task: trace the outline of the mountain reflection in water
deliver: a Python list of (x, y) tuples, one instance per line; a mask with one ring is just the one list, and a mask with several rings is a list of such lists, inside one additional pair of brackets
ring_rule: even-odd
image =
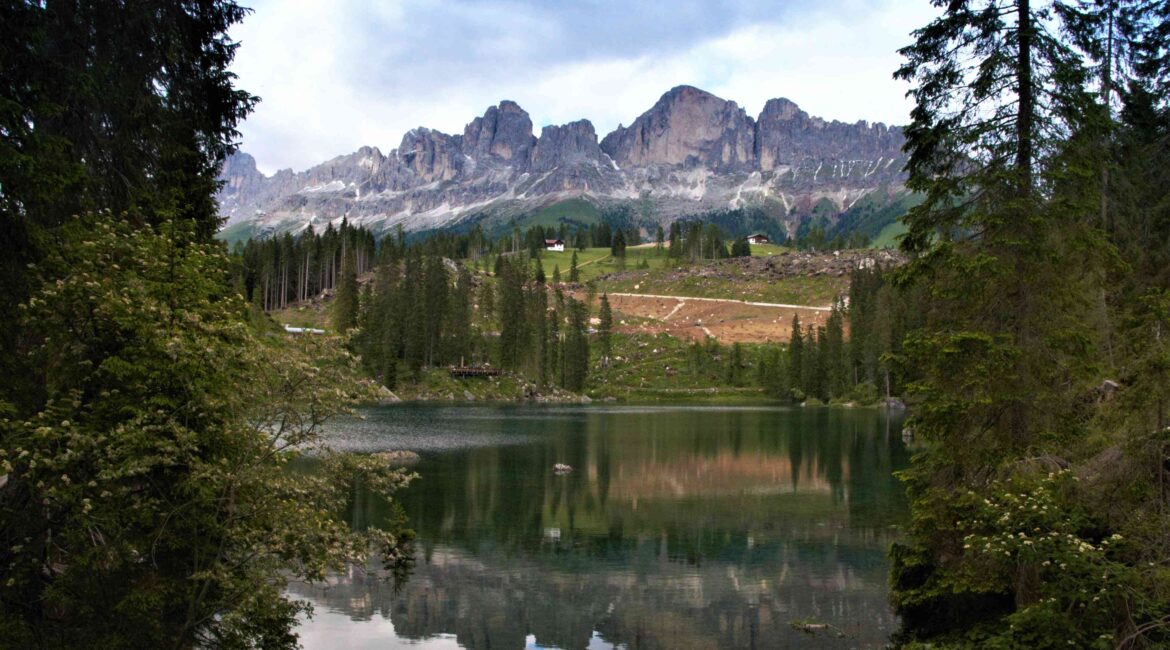
[[(896, 623), (887, 603), (886, 552), (907, 512), (903, 489), (892, 473), (909, 464), (898, 421), (871, 410), (692, 407), (466, 407), (396, 406), (365, 411), (363, 420), (338, 423), (331, 433), (332, 445), (351, 450), (412, 449), (420, 452), (419, 479), (400, 498), (418, 536), (416, 568), (400, 588), (362, 571), (332, 578), (327, 585), (292, 584), (289, 591), (314, 603), (318, 614), (299, 629), (306, 647), (629, 648), (883, 648)], [(352, 514), (356, 525), (372, 524), (386, 515), (385, 504), (357, 493)], [(811, 635), (792, 626), (795, 620), (833, 625)], [(576, 468), (566, 476), (552, 473), (558, 461)]]

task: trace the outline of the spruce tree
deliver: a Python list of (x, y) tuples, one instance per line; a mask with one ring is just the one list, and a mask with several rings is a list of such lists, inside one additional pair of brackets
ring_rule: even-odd
[(607, 362), (611, 352), (611, 338), (613, 323), (613, 317), (610, 304), (606, 293), (603, 294), (600, 300), (599, 314), (598, 337), (603, 357)]
[[(909, 543), (894, 550), (894, 601), (909, 640), (929, 641), (940, 635), (978, 645), (1027, 645), (1028, 626), (1002, 620), (1013, 605), (1025, 612), (1044, 585), (1041, 568), (1021, 562), (996, 574), (963, 537), (964, 510), (957, 510), (955, 494), (971, 494), (977, 503), (997, 498), (991, 476), (1018, 477), (1028, 458), (1064, 453), (1064, 445), (1086, 433), (1078, 404), (1095, 379), (1094, 326), (1084, 315), (1094, 311), (1110, 249), (1099, 231), (1101, 136), (1108, 116), (1090, 85), (1091, 73), (1079, 50), (1065, 37), (1073, 27), (1064, 11), (1028, 0), (948, 2), (937, 20), (914, 33), (916, 42), (900, 51), (906, 60), (895, 76), (911, 82), (915, 104), (906, 133), (908, 187), (925, 197), (905, 218), (909, 231), (901, 243), (914, 258), (901, 279), (924, 284), (923, 326), (906, 338), (904, 362), (914, 369), (915, 432), (930, 443), (907, 474), (913, 498), (914, 520)], [(1102, 630), (1076, 629), (1090, 619), (1066, 607), (1046, 623), (1075, 645), (1095, 644)], [(1003, 632), (995, 644), (976, 633)]]
[(847, 375), (847, 362), (844, 337), (842, 308), (839, 303), (834, 305), (826, 325), (824, 343), (822, 354), (825, 380), (825, 394), (830, 398), (843, 397), (851, 384)]
[(577, 253), (575, 250), (572, 254), (569, 275), (569, 281), (572, 283), (577, 283), (580, 279), (578, 268), (578, 262)]
[(571, 391), (579, 392), (584, 389), (588, 373), (589, 363), (589, 342), (586, 330), (588, 323), (588, 311), (585, 304), (570, 297), (566, 299), (568, 315), (568, 322), (562, 354), (565, 366), (565, 373), (564, 387)]
[(804, 390), (804, 372), (803, 368), (804, 356), (804, 343), (801, 324), (798, 315), (794, 314), (791, 325), (790, 340), (788, 350), (788, 382), (791, 387)]
[(623, 230), (619, 228), (612, 238), (611, 245), (611, 254), (615, 257), (620, 258), (624, 258), (626, 250), (626, 239)]
[(341, 272), (341, 280), (334, 298), (333, 311), (333, 326), (340, 333), (345, 333), (358, 324), (359, 300), (357, 276), (354, 266), (353, 255), (351, 254), (344, 259)]

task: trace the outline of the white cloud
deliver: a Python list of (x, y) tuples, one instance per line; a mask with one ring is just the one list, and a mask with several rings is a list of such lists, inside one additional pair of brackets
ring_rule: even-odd
[[(241, 86), (264, 100), (242, 126), (244, 150), (254, 155), (265, 173), (284, 167), (302, 169), (369, 144), (389, 152), (411, 127), (425, 126), (452, 133), (501, 99), (513, 99), (531, 113), (535, 126), (589, 118), (602, 137), (620, 122), (628, 124), (671, 86), (691, 84), (737, 102), (755, 116), (768, 98), (786, 96), (810, 113), (830, 119), (905, 122), (911, 104), (904, 97), (905, 85), (890, 78), (899, 61), (896, 49), (909, 42), (909, 32), (927, 22), (935, 12), (928, 3), (839, 1), (835, 6), (787, 14), (770, 23), (759, 17), (687, 40), (632, 48), (613, 42), (588, 50), (588, 39), (574, 38), (554, 16), (521, 5), (490, 3), (446, 5), (428, 0), (416, 6), (376, 3), (374, 9), (357, 0), (351, 3), (283, 2), (259, 9), (232, 32), (242, 43), (235, 66)], [(557, 44), (573, 42), (578, 49), (566, 51)]]

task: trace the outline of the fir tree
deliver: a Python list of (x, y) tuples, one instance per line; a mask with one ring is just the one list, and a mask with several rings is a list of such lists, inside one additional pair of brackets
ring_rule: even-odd
[(568, 390), (578, 392), (584, 389), (587, 377), (589, 364), (589, 343), (586, 329), (588, 322), (588, 311), (585, 304), (572, 298), (567, 298), (568, 321), (562, 355), (565, 367), (564, 377), (564, 385)]
[(343, 334), (358, 324), (359, 300), (357, 276), (351, 254), (344, 259), (341, 272), (341, 280), (334, 299), (333, 310), (333, 324), (335, 329)]
[(598, 339), (601, 346), (601, 352), (604, 360), (608, 360), (611, 353), (611, 338), (613, 323), (613, 317), (607, 294), (603, 293), (600, 300), (598, 334)]
[(625, 235), (622, 229), (618, 229), (615, 235), (613, 235), (611, 245), (611, 254), (615, 257), (620, 258), (624, 258), (626, 250), (626, 240)]
[(788, 351), (789, 361), (787, 365), (789, 373), (788, 383), (791, 387), (803, 390), (804, 384), (804, 372), (803, 368), (804, 356), (804, 343), (801, 324), (798, 315), (794, 314), (791, 325), (790, 341)]
[(901, 279), (925, 284), (922, 327), (907, 337), (903, 361), (915, 369), (916, 432), (931, 443), (907, 474), (914, 499), (914, 522), (909, 543), (894, 550), (895, 603), (909, 640), (928, 642), (941, 635), (979, 645), (1024, 646), (1036, 618), (1005, 620), (1013, 609), (1047, 617), (1044, 623), (1075, 645), (1095, 644), (1101, 633), (1083, 609), (1031, 607), (1042, 592), (1066, 597), (1064, 590), (1039, 578), (1040, 568), (1017, 564), (995, 573), (977, 551), (963, 552), (963, 510), (957, 509), (955, 494), (969, 494), (977, 504), (996, 497), (987, 477), (999, 474), (1017, 480), (1027, 459), (1057, 452), (1086, 431), (1078, 404), (1095, 379), (1094, 324), (1083, 315), (1093, 313), (1103, 288), (1100, 282), (1110, 251), (1100, 232), (1100, 158), (1109, 114), (1090, 87), (1091, 74), (1082, 52), (1065, 38), (1077, 29), (1063, 9), (1024, 0), (948, 2), (939, 18), (915, 33), (916, 42), (900, 51), (907, 59), (896, 75), (913, 83), (914, 108), (906, 132), (908, 187), (926, 198), (905, 217), (909, 229), (902, 246), (915, 257)]

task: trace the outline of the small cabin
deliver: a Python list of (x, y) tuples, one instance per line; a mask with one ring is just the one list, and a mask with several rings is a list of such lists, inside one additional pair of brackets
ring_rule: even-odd
[(561, 239), (545, 239), (545, 250), (557, 252), (563, 252), (565, 249), (565, 242)]
[(764, 234), (757, 233), (752, 235), (748, 236), (747, 240), (749, 244), (754, 245), (766, 244), (770, 243), (770, 239)]

